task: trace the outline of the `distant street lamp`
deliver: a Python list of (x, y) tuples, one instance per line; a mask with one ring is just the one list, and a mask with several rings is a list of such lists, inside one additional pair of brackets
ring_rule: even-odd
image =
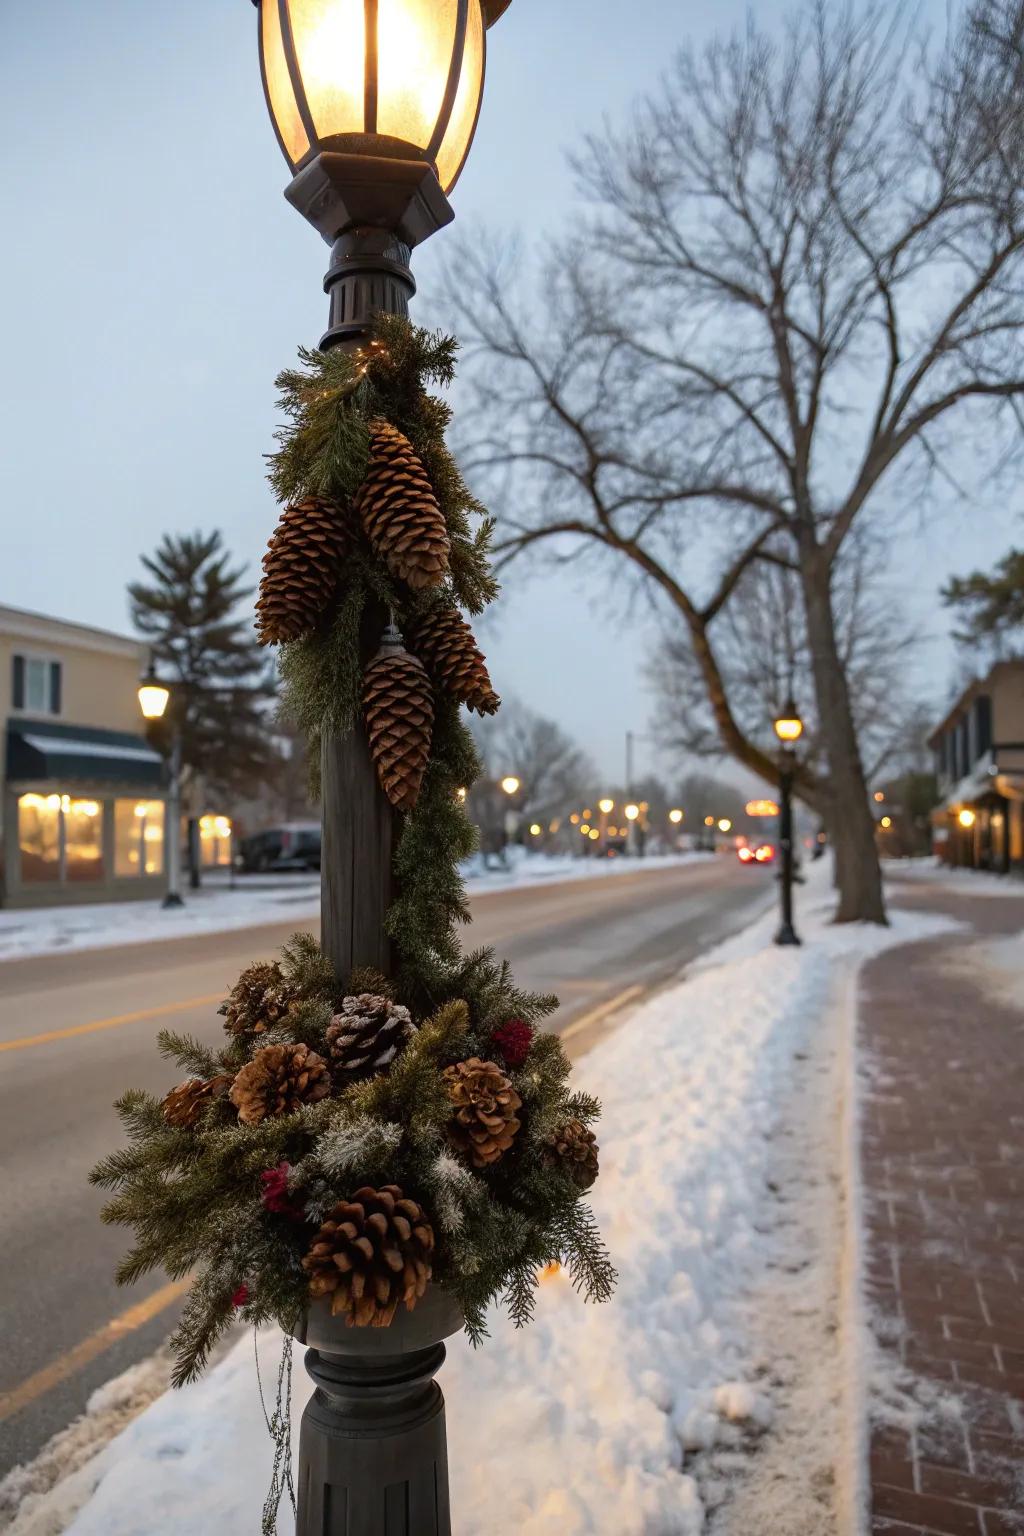
[(780, 786), (780, 844), (782, 855), (781, 888), (781, 923), (775, 938), (776, 945), (799, 945), (801, 941), (794, 930), (792, 895), (794, 869), (793, 860), (792, 788), (796, 765), (794, 745), (802, 736), (803, 722), (791, 697), (781, 714), (774, 721), (775, 733), (780, 743), (779, 760)]
[(959, 825), (965, 829), (969, 829), (974, 826), (976, 819), (976, 814), (971, 808), (963, 808), (958, 814), (958, 819)]
[(634, 803), (628, 803), (624, 809), (624, 814), (627, 820), (634, 823), (640, 815), (640, 809), (638, 805)]
[(731, 819), (722, 817), (717, 821), (718, 830), (724, 834), (729, 832), (732, 828), (732, 823)]
[(500, 782), (500, 786), (504, 793), (511, 797), (515, 795), (519, 790), (521, 786), (521, 781), (516, 775), (506, 775)]
[(668, 814), (669, 822), (673, 825), (679, 825), (684, 820), (684, 813), (682, 809), (678, 808), (671, 808)]
[(614, 808), (615, 801), (610, 798), (605, 797), (598, 801), (598, 806), (603, 815), (609, 814)]
[[(180, 908), (184, 905), (180, 892), (180, 809), (181, 741), (180, 725), (176, 713), (172, 713), (166, 836), (165, 840), (168, 887), (162, 903), (162, 909)], [(154, 662), (151, 656), (148, 670), (139, 682), (138, 697), (142, 716), (148, 720), (158, 720), (164, 717), (171, 699), (171, 689), (157, 677)]]

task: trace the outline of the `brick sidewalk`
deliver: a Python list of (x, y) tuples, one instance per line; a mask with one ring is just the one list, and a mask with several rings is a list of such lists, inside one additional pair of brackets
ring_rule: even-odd
[(912, 1430), (874, 1422), (871, 1443), (871, 1532), (883, 1536), (1024, 1536), (1024, 1012), (994, 1002), (951, 962), (987, 937), (1020, 933), (1024, 926), (1024, 898), (955, 896), (895, 885), (895, 905), (943, 911), (973, 926), (971, 937), (934, 940), (885, 953), (867, 966), (863, 975), (860, 1048), (872, 1076), (862, 1114), (862, 1157), (867, 1225), (866, 1290), (883, 1357), (923, 1379), (925, 1406)]

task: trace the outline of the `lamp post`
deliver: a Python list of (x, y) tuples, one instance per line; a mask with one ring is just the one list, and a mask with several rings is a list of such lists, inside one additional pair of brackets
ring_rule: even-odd
[(779, 743), (780, 805), (780, 845), (782, 854), (781, 887), (781, 922), (774, 942), (779, 945), (799, 945), (801, 941), (795, 931), (793, 923), (792, 893), (794, 872), (793, 861), (792, 788), (796, 765), (795, 744), (803, 733), (803, 723), (791, 696), (784, 709), (774, 720), (774, 730)]
[[(172, 712), (171, 723), (171, 742), (165, 847), (168, 887), (162, 903), (162, 909), (175, 909), (184, 905), (180, 892), (180, 809), (181, 733), (176, 714)], [(171, 689), (157, 677), (152, 657), (147, 672), (139, 682), (138, 697), (141, 711), (145, 719), (156, 720), (164, 717), (171, 699)]]
[[(461, 171), (475, 131), (483, 89), (487, 30), (506, 10), (511, 0), (252, 0), (257, 7), (261, 76), (274, 131), (293, 177), (284, 195), (332, 248), (324, 286), (329, 298), (328, 326), (319, 346), (356, 349), (366, 340), (379, 314), (405, 316), (415, 290), (410, 251), (455, 217), (447, 196)], [(448, 1536), (450, 1526), (443, 1397), (432, 1378), (445, 1357), (441, 1340), (460, 1325), (447, 1315), (436, 1320), (432, 1337), (422, 1305), (405, 1325), (379, 1331), (369, 1346), (354, 1330), (308, 1334), (306, 1365), (318, 1388), (304, 1415), (300, 1443), (297, 1536)], [(385, 920), (394, 895), (393, 856), (400, 820), (377, 783), (366, 733), (358, 724), (345, 735), (325, 733), (321, 748), (322, 857), (321, 943), (339, 978), (362, 966), (389, 974), (393, 967)], [(368, 603), (359, 640), (364, 664), (376, 650), (386, 616), (378, 604)]]
[(516, 774), (507, 774), (499, 782), (499, 787), (508, 798), (509, 803), (503, 816), (503, 844), (502, 853), (504, 858), (509, 844), (514, 840), (518, 832), (520, 819), (518, 798), (522, 787), (522, 782)]

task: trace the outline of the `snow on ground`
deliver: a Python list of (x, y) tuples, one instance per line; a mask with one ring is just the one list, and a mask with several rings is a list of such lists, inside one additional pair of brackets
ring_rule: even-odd
[(882, 872), (900, 881), (907, 880), (926, 884), (932, 888), (954, 892), (958, 895), (1001, 896), (1019, 897), (1024, 894), (1024, 882), (1019, 877), (948, 865), (933, 856), (885, 861)]
[[(72, 950), (186, 937), (279, 922), (307, 923), (319, 913), (319, 875), (285, 874), (269, 876), (238, 876), (233, 888), (222, 875), (207, 877), (199, 893), (187, 892), (183, 908), (164, 911), (157, 902), (125, 902), (20, 910), (0, 910), (0, 961)], [(650, 856), (641, 863), (621, 857), (612, 861), (526, 853), (513, 858), (508, 869), (486, 870), (479, 859), (469, 860), (463, 869), (469, 894), (581, 879), (600, 878), (663, 869), (716, 856), (697, 853)]]
[[(800, 897), (801, 949), (773, 947), (774, 914), (724, 944), (683, 982), (651, 998), (588, 1056), (580, 1080), (602, 1096), (601, 1175), (593, 1203), (621, 1276), (616, 1296), (606, 1307), (584, 1307), (562, 1274), (542, 1284), (535, 1324), (521, 1334), (496, 1315), (490, 1340), (479, 1352), (454, 1339), (441, 1378), (447, 1400), (454, 1521), (464, 1536), (802, 1536), (848, 1536), (856, 1527), (843, 1511), (843, 1488), (856, 1490), (861, 1403), (855, 1399), (861, 1333), (845, 1330), (858, 1223), (843, 1206), (854, 1142), (842, 1112), (848, 1088), (853, 976), (860, 959), (884, 947), (947, 931), (954, 925), (933, 915), (896, 913), (892, 929), (828, 928), (827, 871), (822, 860)], [(255, 1530), (272, 1460), (254, 1375), (252, 1337), (245, 1337), (201, 1382), (156, 1400), (102, 1451), (49, 1493), (28, 1496), (9, 1536), (248, 1536)], [(271, 1330), (259, 1338), (264, 1383), (274, 1380), (278, 1343)], [(295, 1420), (308, 1393), (297, 1353)], [(292, 1530), (286, 1508), (278, 1529)]]

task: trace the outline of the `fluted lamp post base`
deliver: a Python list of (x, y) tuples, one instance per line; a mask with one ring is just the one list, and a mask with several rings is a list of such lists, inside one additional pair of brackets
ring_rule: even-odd
[(432, 1285), (411, 1314), (400, 1309), (388, 1329), (348, 1328), (344, 1317), (331, 1317), (326, 1301), (313, 1304), (297, 1337), (308, 1346), (304, 1364), (317, 1388), (303, 1413), (300, 1436), (296, 1536), (451, 1536), (444, 1398), (434, 1377), (446, 1358), (443, 1339), (461, 1331), (465, 1321), (456, 1302)]

